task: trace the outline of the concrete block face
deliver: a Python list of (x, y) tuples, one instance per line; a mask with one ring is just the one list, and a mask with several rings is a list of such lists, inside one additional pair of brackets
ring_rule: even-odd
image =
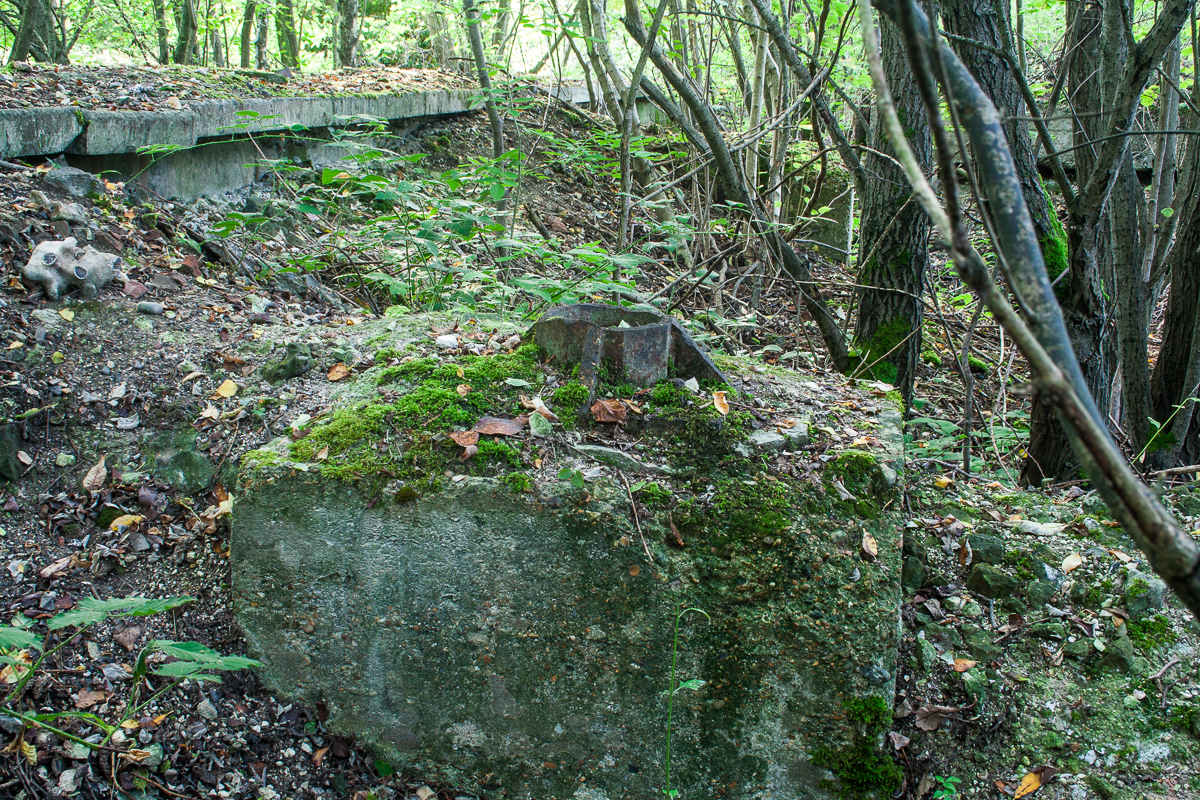
[(191, 111), (132, 112), (125, 111), (87, 110), (83, 112), (86, 126), (81, 136), (74, 141), (68, 152), (84, 155), (101, 155), (133, 153), (144, 147), (173, 145), (188, 148), (197, 142), (197, 116)]
[(84, 129), (77, 110), (73, 108), (31, 108), (27, 109), (0, 109), (0, 157), (11, 158), (38, 155), (52, 155), (66, 151)]
[[(836, 495), (790, 480), (742, 480), (765, 462), (757, 456), (723, 461), (711, 499), (694, 498), (693, 517), (648, 500), (637, 515), (652, 561), (643, 551), (627, 492), (612, 467), (602, 467), (581, 497), (556, 478), (561, 464), (528, 473), (533, 491), (516, 491), (502, 479), (478, 474), (449, 482), (439, 491), (367, 490), (320, 474), (321, 465), (293, 462), (282, 439), (270, 457), (245, 456), (234, 514), (231, 555), (235, 609), (265, 683), (281, 695), (328, 706), (331, 730), (353, 734), (391, 764), (487, 797), (632, 800), (662, 796), (668, 688), (675, 616), (682, 607), (699, 606), (712, 617), (690, 614), (681, 621), (676, 681), (705, 681), (674, 696), (670, 787), (690, 797), (757, 798), (829, 798), (813, 753), (846, 740), (844, 700), (875, 697), (890, 710), (896, 669), (900, 560), (895, 489), (876, 474), (900, 457), (899, 414), (885, 409), (875, 418), (883, 448), (872, 455), (848, 450), (835, 467), (869, 509), (836, 506)], [(864, 529), (879, 542), (876, 558), (860, 555)], [(678, 523), (687, 547), (668, 547), (665, 536)], [(681, 446), (666, 432), (647, 453)], [(422, 333), (431, 323), (414, 316)]]

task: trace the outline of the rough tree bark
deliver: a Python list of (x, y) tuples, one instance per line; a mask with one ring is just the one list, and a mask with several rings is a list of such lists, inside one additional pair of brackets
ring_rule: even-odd
[[(1162, 5), (1157, 19), (1142, 40), (1135, 42), (1129, 38), (1129, 22), (1134, 16), (1128, 0), (1114, 0), (1103, 7), (1072, 2), (1068, 7), (1068, 29), (1076, 32), (1068, 84), (1075, 111), (1075, 143), (1088, 145), (1075, 150), (1077, 191), (1068, 217), (1068, 271), (1063, 307), (1072, 343), (1095, 403), (1108, 414), (1117, 350), (1113, 327), (1113, 295), (1119, 291), (1112, 259), (1112, 210), (1107, 202), (1124, 169), (1135, 112), (1148, 78), (1172, 46), (1190, 15), (1194, 0), (1170, 0)], [(1029, 455), (1022, 472), (1022, 483), (1036, 485), (1046, 476), (1064, 476), (1070, 467), (1068, 441), (1049, 398), (1035, 397), (1031, 418)]]
[(276, 31), (280, 61), (284, 67), (293, 68), (299, 67), (299, 60), (300, 44), (296, 28), (295, 15), (293, 0), (276, 0)]
[[(913, 198), (904, 171), (896, 163), (878, 114), (873, 117), (871, 140), (872, 151), (864, 161), (864, 168), (871, 177), (862, 194), (862, 214), (858, 252), (860, 289), (856, 290), (857, 321), (854, 339), (863, 364), (879, 362), (865, 373), (897, 386), (907, 404), (911, 401), (915, 371), (920, 356), (922, 315), (921, 297), (928, 258), (929, 227), (927, 214)], [(927, 169), (932, 155), (929, 128), (899, 30), (884, 17), (879, 21), (883, 68), (914, 150), (923, 167)]]
[(357, 66), (359, 37), (358, 25), (359, 17), (359, 0), (336, 0), (335, 34), (335, 43), (333, 55), (334, 68)]
[(247, 0), (244, 11), (240, 34), (240, 66), (244, 69), (250, 69), (252, 58), (252, 43), (256, 6), (256, 0)]
[(33, 41), (34, 31), (42, 26), (42, 18), (44, 11), (44, 5), (42, 0), (25, 0), (21, 10), (20, 22), (9, 57), (9, 62), (24, 61), (28, 59)]
[[(1018, 173), (1023, 195), (1042, 246), (1048, 271), (1053, 281), (1066, 267), (1066, 236), (1045, 193), (1038, 169), (1026, 119), (1029, 114), (1013, 71), (1005, 61), (983, 47), (952, 40), (951, 46), (1006, 120), (1004, 128)], [(1014, 52), (1007, 0), (954, 0), (941, 5), (943, 27), (948, 32), (1001, 52)], [(1005, 14), (1004, 20), (998, 17), (999, 12)]]
[(185, 65), (193, 63), (193, 56), (196, 46), (199, 23), (194, 0), (182, 0), (179, 10), (179, 27), (173, 57), (174, 63)]
[(164, 0), (153, 0), (152, 5), (156, 23), (156, 34), (158, 49), (158, 59), (160, 64), (167, 64), (170, 59), (169, 32), (166, 17), (166, 12)]

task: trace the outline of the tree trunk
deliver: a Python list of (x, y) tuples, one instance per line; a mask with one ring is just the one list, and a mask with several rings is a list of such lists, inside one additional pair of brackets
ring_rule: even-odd
[[(1109, 219), (1098, 211), (1081, 215), (1073, 212), (1068, 223), (1068, 277), (1060, 282), (1058, 293), (1075, 353), (1089, 389), (1101, 414), (1108, 415), (1111, 393), (1111, 378), (1116, 367), (1117, 351), (1111, 328), (1113, 309), (1104, 287), (1115, 285), (1108, 249)], [(1102, 42), (1103, 11), (1099, 6), (1069, 3), (1068, 15), (1083, 15), (1078, 25), (1068, 18), (1068, 29), (1078, 31), (1068, 74), (1068, 91), (1076, 111), (1074, 131), (1076, 185), (1084, 185), (1097, 165), (1097, 149), (1083, 145), (1103, 136), (1109, 125), (1103, 116), (1105, 78), (1116, 65), (1104, 66), (1102, 52), (1114, 42)], [(1043, 478), (1065, 478), (1074, 464), (1069, 443), (1050, 401), (1035, 396), (1031, 413), (1029, 454), (1020, 476), (1022, 484), (1038, 486)], [(1116, 0), (1110, 5), (1117, 6), (1123, 0)]]
[(356, 66), (358, 62), (357, 52), (359, 36), (358, 32), (359, 0), (336, 0), (335, 30), (333, 62), (335, 68)]
[(503, 124), (491, 93), (491, 83), (480, 30), (480, 15), (473, 0), (463, 0), (463, 6), (468, 38), (472, 51), (481, 89), (485, 97), (484, 101), (492, 133), (493, 157), (499, 160), (506, 150), (503, 132)]
[(179, 26), (173, 58), (174, 63), (185, 65), (193, 63), (193, 56), (197, 41), (197, 36), (199, 24), (194, 0), (182, 0), (179, 11)]
[(34, 31), (42, 26), (42, 19), (44, 8), (42, 0), (25, 0), (21, 13), (20, 22), (9, 57), (9, 62), (28, 60), (29, 55), (33, 40)]
[(463, 66), (458, 60), (454, 41), (444, 14), (438, 11), (426, 13), (425, 20), (437, 65), (442, 68), (460, 72), (464, 71)]
[[(1151, 377), (1151, 405), (1154, 418), (1165, 425), (1170, 424), (1169, 455), (1161, 461), (1164, 466), (1183, 461), (1194, 464), (1200, 456), (1200, 427), (1197, 423), (1195, 405), (1188, 400), (1196, 395), (1200, 381), (1200, 259), (1200, 178), (1200, 148), (1195, 145), (1195, 137), (1188, 137), (1193, 140), (1188, 146), (1175, 205), (1176, 237), (1165, 266), (1171, 278), (1162, 336), (1161, 349)], [(1189, 128), (1195, 131), (1200, 125), (1200, 120), (1192, 115)], [(1177, 412), (1176, 404), (1184, 404)]]
[(247, 0), (245, 7), (240, 36), (240, 68), (245, 69), (251, 68), (251, 52), (256, 6), (256, 0)]
[(167, 64), (170, 60), (169, 29), (167, 24), (164, 0), (152, 0), (153, 10), (156, 23), (156, 34), (158, 49), (157, 56), (160, 64)]
[(256, 14), (255, 57), (255, 68), (265, 70), (268, 66), (268, 57), (270, 8), (268, 2), (264, 1), (259, 4)]
[[(1017, 169), (1025, 200), (1041, 244), (1048, 273), (1053, 281), (1066, 267), (1066, 236), (1047, 197), (1039, 174), (1026, 119), (1029, 115), (1016, 80), (1006, 62), (991, 52), (968, 44), (951, 41), (952, 47), (1006, 120), (1004, 128)], [(941, 6), (944, 27), (948, 32), (1002, 51), (1014, 52), (1009, 32), (1012, 28), (1008, 21), (998, 21), (997, 12), (1008, 14), (1008, 0), (997, 3), (992, 0), (954, 0)]]
[(503, 55), (499, 52), (507, 38), (509, 25), (511, 17), (511, 0), (499, 0), (497, 7), (492, 35), (491, 47), (496, 52), (498, 57)]
[[(907, 404), (911, 401), (914, 375), (921, 348), (922, 307), (920, 302), (928, 256), (929, 221), (926, 213), (913, 198), (904, 171), (891, 159), (870, 152), (863, 166), (872, 177), (862, 194), (862, 214), (858, 252), (859, 264), (857, 303), (858, 315), (854, 339), (862, 364), (878, 363), (863, 373), (897, 386)], [(901, 33), (889, 20), (880, 17), (881, 54), (887, 79), (917, 158), (927, 167), (932, 157), (930, 133), (920, 94), (912, 75)], [(872, 149), (892, 154), (879, 114), (875, 114), (872, 129)]]
[(293, 68), (299, 68), (299, 40), (296, 29), (293, 0), (277, 0), (276, 9), (276, 31), (280, 61), (284, 67)]

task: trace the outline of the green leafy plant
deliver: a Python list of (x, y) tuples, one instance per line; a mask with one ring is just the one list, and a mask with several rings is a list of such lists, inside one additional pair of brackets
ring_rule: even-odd
[(662, 793), (670, 800), (678, 797), (679, 792), (670, 788), (671, 742), (673, 726), (673, 701), (675, 694), (683, 690), (695, 690), (704, 686), (706, 682), (700, 679), (693, 679), (676, 684), (676, 672), (679, 637), (679, 627), (681, 619), (688, 613), (693, 612), (701, 614), (707, 619), (711, 621), (711, 617), (702, 608), (688, 607), (679, 610), (675, 616), (671, 665), (668, 689), (663, 691), (661, 695), (667, 698), (667, 719), (666, 742), (664, 759), (665, 765), (665, 786)]
[(932, 779), (940, 785), (934, 792), (932, 796), (932, 800), (950, 800), (958, 795), (958, 786), (961, 782), (961, 779), (953, 776), (940, 776), (934, 775)]
[(581, 489), (584, 487), (584, 476), (582, 472), (578, 470), (569, 468), (565, 468), (559, 472), (558, 477), (560, 480), (569, 481), (574, 488)]
[[(185, 680), (219, 682), (221, 673), (257, 667), (261, 662), (238, 656), (224, 656), (200, 643), (153, 639), (143, 647), (134, 663), (129, 692), (115, 721), (81, 710), (57, 711), (22, 711), (22, 699), (26, 688), (46, 663), (90, 628), (107, 620), (149, 616), (181, 607), (195, 599), (187, 596), (156, 599), (133, 596), (106, 600), (86, 598), (74, 609), (58, 613), (46, 622), (46, 633), (40, 636), (33, 631), (35, 622), (19, 612), (8, 626), (0, 626), (0, 661), (16, 679), (11, 688), (0, 703), (0, 714), (21, 720), (26, 726), (48, 730), (68, 740), (92, 749), (106, 748), (123, 723), (135, 718), (156, 700), (168, 693)], [(63, 720), (81, 723), (99, 730), (103, 735), (99, 743), (64, 729)], [(24, 730), (18, 736), (20, 748), (31, 761), (36, 759), (36, 750), (24, 740)], [(159, 688), (155, 690), (146, 679), (151, 676), (165, 678)], [(69, 636), (59, 633), (65, 629), (75, 629)]]

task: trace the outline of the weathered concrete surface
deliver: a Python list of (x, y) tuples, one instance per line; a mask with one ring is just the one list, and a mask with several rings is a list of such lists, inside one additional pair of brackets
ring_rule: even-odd
[[(681, 607), (698, 606), (712, 616), (688, 615), (681, 626), (677, 680), (704, 679), (704, 687), (675, 695), (670, 784), (685, 797), (825, 797), (825, 773), (810, 762), (817, 747), (846, 741), (843, 699), (893, 694), (898, 625), (899, 545), (894, 514), (900, 441), (898, 413), (885, 401), (871, 420), (875, 457), (852, 454), (833, 458), (856, 502), (840, 504), (827, 476), (810, 480), (785, 467), (787, 456), (756, 449), (749, 458), (732, 453), (733, 437), (697, 401), (693, 425), (714, 425), (712, 436), (678, 442), (679, 427), (658, 420), (651, 404), (637, 433), (647, 460), (671, 460), (672, 478), (654, 475), (669, 495), (640, 501), (636, 525), (624, 484), (611, 466), (600, 466), (571, 446), (580, 436), (557, 430), (551, 439), (506, 438), (538, 465), (521, 467), (533, 486), (523, 493), (475, 460), (452, 468), (467, 474), (432, 492), (406, 492), (403, 482), (345, 484), (321, 473), (333, 462), (292, 462), (287, 440), (245, 459), (235, 509), (232, 550), (234, 596), (238, 617), (267, 684), (283, 695), (326, 703), (332, 729), (357, 736), (394, 765), (493, 797), (648, 799), (662, 795), (673, 616)], [(769, 403), (801, 405), (812, 384), (777, 374), (764, 379), (742, 372)], [(388, 443), (399, 455), (429, 446), (420, 429)], [(592, 471), (586, 493), (556, 478), (563, 467)], [(432, 351), (428, 337), (395, 333), (394, 354), (409, 346)], [(373, 369), (355, 380), (364, 387), (345, 396), (374, 397)], [(860, 552), (864, 529), (878, 540), (877, 560)], [(672, 526), (682, 533), (684, 549), (665, 545)], [(739, 362), (721, 361), (722, 370), (736, 375)], [(693, 451), (700, 466), (682, 464)]]
[(61, 153), (80, 135), (83, 125), (81, 113), (73, 108), (45, 108), (41, 109), (0, 109), (0, 158), (11, 158)]
[(64, 108), (0, 109), (0, 153), (5, 157), (52, 155), (63, 152), (91, 156), (136, 153), (140, 148), (170, 145), (190, 147), (206, 139), (238, 133), (256, 133), (289, 130), (298, 125), (311, 129), (337, 125), (340, 118), (359, 115), (390, 120), (461, 113), (470, 109), (471, 92), (463, 90), (434, 90), (393, 95), (256, 98), (240, 100), (197, 100), (183, 110), (154, 112)]

